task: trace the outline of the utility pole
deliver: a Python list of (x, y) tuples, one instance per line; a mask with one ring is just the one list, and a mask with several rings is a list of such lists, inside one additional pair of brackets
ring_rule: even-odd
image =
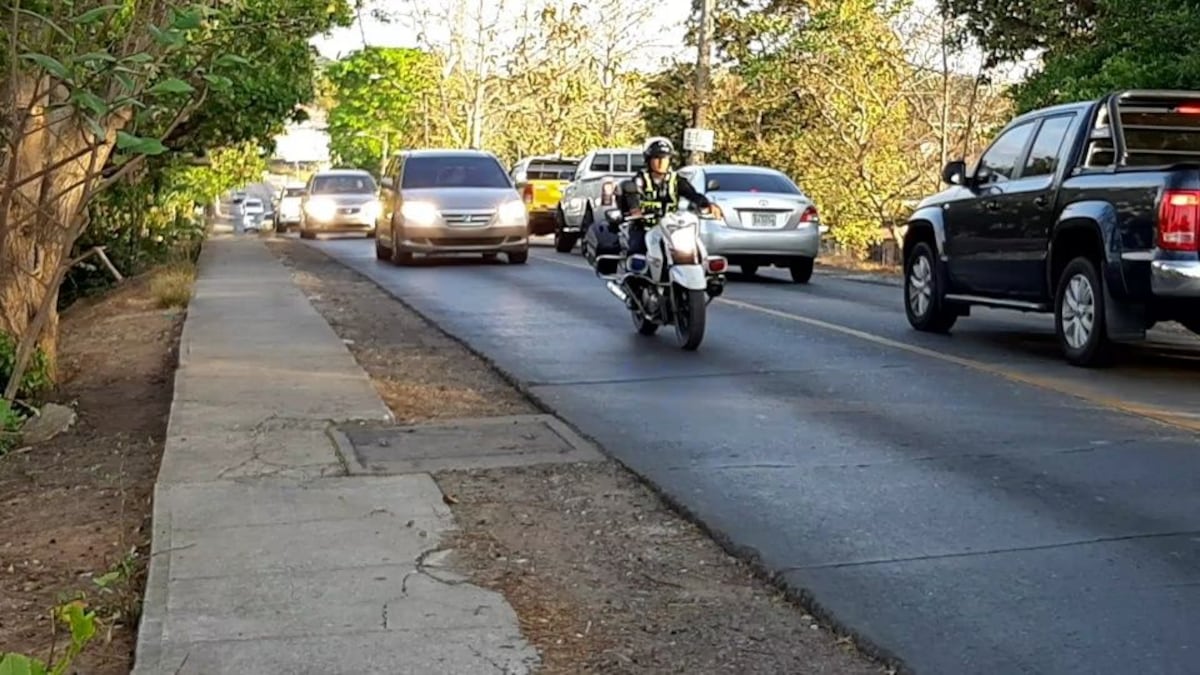
[[(710, 77), (710, 45), (712, 34), (712, 22), (715, 9), (715, 0), (701, 0), (700, 27), (696, 68), (692, 128), (704, 129), (706, 124)], [(693, 150), (689, 154), (689, 163), (696, 164), (703, 161), (704, 152)]]

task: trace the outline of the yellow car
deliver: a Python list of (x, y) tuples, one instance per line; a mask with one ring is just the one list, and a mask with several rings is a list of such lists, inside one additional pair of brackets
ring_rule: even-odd
[(513, 168), (510, 174), (525, 204), (530, 228), (530, 234), (536, 236), (553, 234), (556, 228), (555, 211), (561, 198), (563, 188), (571, 182), (577, 170), (579, 160), (552, 155), (526, 158), (519, 161)]

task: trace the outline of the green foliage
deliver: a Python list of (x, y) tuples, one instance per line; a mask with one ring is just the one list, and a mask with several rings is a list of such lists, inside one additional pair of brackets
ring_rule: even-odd
[(425, 110), (436, 95), (440, 73), (437, 58), (425, 51), (407, 48), (368, 47), (330, 65), (324, 73), (332, 106), (327, 117), (331, 151), (343, 164), (379, 173), (387, 149), (387, 154), (406, 148), (425, 145)]
[[(24, 399), (35, 398), (47, 391), (51, 385), (50, 376), (49, 360), (44, 351), (39, 348), (35, 350), (30, 364), (23, 374), (17, 396)], [(10, 380), (15, 362), (17, 342), (9, 335), (0, 331), (0, 392), (4, 389)]]
[(1135, 3), (1124, 0), (1043, 0), (1014, 4), (995, 0), (944, 0), (948, 10), (964, 20), (963, 37), (976, 40), (996, 62), (1019, 59), (1029, 50), (1043, 50), (1041, 67), (1011, 91), (1019, 113), (1054, 103), (1093, 99), (1115, 90), (1138, 88), (1200, 89), (1200, 48), (1193, 39), (1200, 27), (1200, 13), (1192, 0), (1151, 0)]
[(71, 640), (65, 652), (52, 667), (39, 660), (21, 654), (11, 653), (0, 655), (0, 675), (65, 675), (73, 662), (97, 634), (97, 623), (94, 611), (86, 610), (86, 605), (81, 601), (74, 601), (54, 609), (54, 618), (69, 628)]

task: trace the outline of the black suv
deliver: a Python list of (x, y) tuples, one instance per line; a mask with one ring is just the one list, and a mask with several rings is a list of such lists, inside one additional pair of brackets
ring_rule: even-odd
[(904, 239), (905, 303), (909, 324), (921, 331), (947, 332), (974, 305), (1054, 313), (1059, 343), (1068, 361), (1079, 366), (1099, 365), (1110, 358), (1112, 342), (1140, 341), (1156, 322), (1173, 320), (1200, 334), (1200, 91), (1124, 91), (1093, 101), (1062, 105), (1030, 112), (1008, 123), (970, 172), (962, 160), (947, 164), (942, 177), (951, 187), (922, 201), (910, 217)]

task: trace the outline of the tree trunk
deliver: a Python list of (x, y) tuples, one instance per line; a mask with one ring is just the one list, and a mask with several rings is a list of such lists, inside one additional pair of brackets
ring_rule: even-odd
[(50, 363), (52, 377), (57, 341), (58, 320), (56, 307), (61, 271), (80, 232), (81, 207), (112, 147), (108, 141), (97, 146), (81, 125), (61, 108), (46, 110), (46, 105), (58, 101), (60, 92), (42, 94), (47, 82), (24, 79), (13, 82), (22, 109), (29, 111), (23, 129), (17, 129), (0, 170), (0, 331), (11, 335), (20, 345), (35, 328), (39, 312), (46, 312), (37, 341)]

